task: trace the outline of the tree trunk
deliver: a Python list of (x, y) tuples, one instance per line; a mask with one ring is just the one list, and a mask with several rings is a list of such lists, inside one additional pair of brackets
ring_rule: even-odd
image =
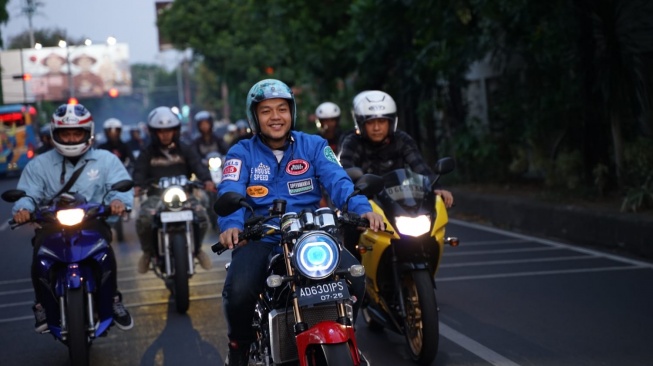
[(614, 151), (614, 156), (617, 180), (618, 186), (620, 189), (624, 187), (624, 173), (625, 169), (624, 164), (624, 145), (621, 125), (619, 116), (615, 108), (613, 106), (610, 110), (610, 120), (613, 143)]

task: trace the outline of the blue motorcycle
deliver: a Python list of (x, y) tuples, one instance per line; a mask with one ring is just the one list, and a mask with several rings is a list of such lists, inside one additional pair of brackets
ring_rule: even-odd
[[(111, 214), (109, 205), (86, 202), (85, 198), (79, 194), (63, 193), (53, 199), (51, 204), (39, 207), (35, 199), (21, 190), (8, 190), (1, 195), (2, 199), (8, 202), (15, 202), (23, 197), (30, 197), (38, 209), (33, 213), (30, 221), (41, 226), (47, 233), (38, 251), (36, 261), (39, 283), (43, 285), (44, 295), (42, 305), (45, 309), (49, 333), (68, 346), (72, 366), (84, 366), (89, 364), (89, 348), (92, 341), (96, 338), (104, 335), (113, 324), (113, 304), (116, 285), (109, 275), (112, 262), (110, 245), (94, 227)], [(111, 191), (126, 192), (132, 188), (133, 182), (128, 179), (111, 185)], [(12, 229), (22, 225), (11, 220), (10, 224)]]

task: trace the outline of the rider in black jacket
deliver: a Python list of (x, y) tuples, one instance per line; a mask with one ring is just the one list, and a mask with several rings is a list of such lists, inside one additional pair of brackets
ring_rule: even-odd
[[(159, 191), (151, 186), (151, 183), (157, 183), (160, 178), (183, 175), (189, 179), (193, 173), (200, 181), (204, 182), (204, 189), (208, 191), (215, 191), (215, 185), (212, 180), (208, 169), (201, 164), (201, 160), (197, 153), (191, 146), (183, 145), (180, 141), (180, 132), (181, 122), (175, 113), (168, 107), (157, 107), (148, 115), (148, 127), (151, 137), (151, 144), (141, 152), (136, 160), (133, 178), (135, 185), (135, 195), (139, 195), (143, 186), (148, 189), (148, 198), (142, 202), (136, 227), (143, 252), (138, 264), (138, 272), (143, 273), (148, 272), (150, 259), (154, 256), (154, 238), (151, 230), (152, 216), (150, 212), (157, 207), (160, 200)], [(201, 250), (202, 240), (208, 226), (208, 217), (205, 208), (196, 203), (194, 209), (202, 222), (195, 234), (195, 255), (203, 269), (210, 269), (212, 264), (209, 256)]]
[(115, 118), (109, 118), (104, 122), (103, 127), (106, 139), (106, 142), (98, 146), (99, 149), (108, 150), (118, 157), (123, 164), (127, 167), (134, 163), (135, 159), (131, 150), (126, 143), (121, 140), (121, 135), (123, 126), (121, 121)]

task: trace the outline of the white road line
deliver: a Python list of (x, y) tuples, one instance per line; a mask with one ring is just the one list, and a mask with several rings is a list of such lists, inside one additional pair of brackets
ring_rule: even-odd
[(10, 280), (0, 281), (0, 285), (4, 285), (20, 283), (26, 283), (31, 282), (31, 279), (27, 278), (21, 278), (23, 279), (18, 279)]
[(600, 257), (585, 255), (580, 255), (576, 256), (544, 258), (513, 260), (482, 261), (460, 263), (446, 264), (441, 264), (438, 268), (450, 268), (461, 267), (478, 266), (505, 265), (528, 263), (549, 262), (553, 262), (571, 260), (595, 260), (600, 258)]
[(467, 280), (492, 279), (499, 278), (534, 276), (548, 275), (571, 274), (597, 272), (627, 270), (649, 269), (647, 266), (629, 266), (625, 267), (604, 267), (585, 269), (572, 269), (566, 270), (544, 271), (522, 272), (496, 274), (480, 275), (460, 276), (444, 277), (436, 277), (436, 282), (443, 282)]
[(440, 322), (439, 324), (440, 334), (441, 335), (484, 360), (493, 365), (502, 366), (518, 366), (520, 365), (514, 362), (494, 351), (486, 347), (470, 338)]
[[(515, 233), (499, 229), (454, 219), (450, 219), (449, 221), (454, 224), (467, 227), (503, 235), (525, 240), (533, 241), (555, 247), (569, 249), (577, 252), (590, 254), (607, 258), (620, 262), (632, 264), (632, 265), (653, 268), (653, 263), (623, 257), (606, 253), (596, 250), (578, 247), (571, 245), (553, 241)], [(462, 238), (461, 245), (464, 245), (464, 238)]]
[(0, 224), (0, 231), (8, 230), (9, 226), (8, 220), (1, 220), (2, 224)]
[(448, 252), (445, 254), (447, 257), (460, 256), (465, 256), (483, 254), (495, 254), (518, 253), (535, 252), (548, 251), (561, 250), (565, 248), (549, 247), (542, 247), (540, 248), (531, 248), (511, 249), (489, 250), (476, 250), (460, 252)]
[(502, 240), (498, 240), (476, 241), (464, 241), (464, 245), (467, 246), (479, 246), (490, 245), (511, 244), (515, 244), (519, 243), (522, 244), (528, 242), (527, 240), (521, 239), (503, 239)]

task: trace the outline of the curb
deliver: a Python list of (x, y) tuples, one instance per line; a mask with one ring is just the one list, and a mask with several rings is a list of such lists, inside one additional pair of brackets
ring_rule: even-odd
[(653, 216), (629, 213), (617, 213), (568, 205), (560, 205), (538, 201), (531, 199), (505, 195), (480, 193), (464, 189), (452, 189), (455, 199), (455, 207), (448, 212), (450, 216), (457, 219), (479, 221), (498, 227), (528, 234), (547, 237), (589, 246), (596, 246), (611, 249), (624, 250), (637, 256), (653, 259)]

